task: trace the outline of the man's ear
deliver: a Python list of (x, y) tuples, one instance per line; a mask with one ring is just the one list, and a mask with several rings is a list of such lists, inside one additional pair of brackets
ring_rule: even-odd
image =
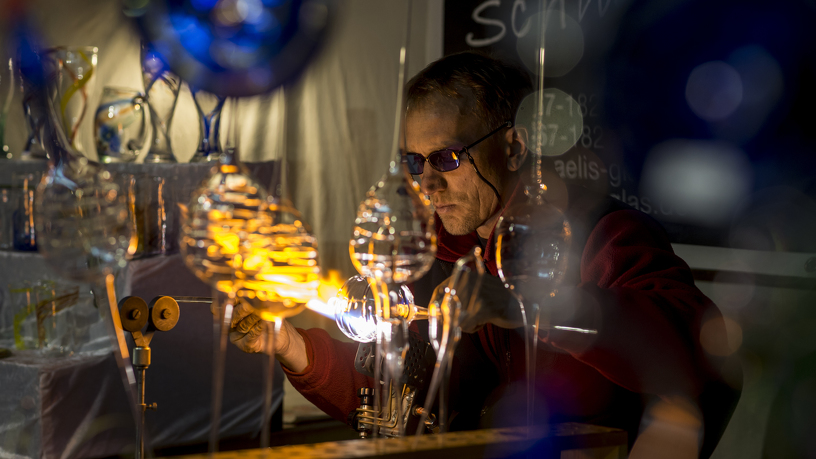
[(519, 170), (523, 164), (528, 154), (527, 146), (528, 142), (528, 133), (526, 128), (522, 126), (514, 126), (506, 131), (505, 135), (508, 147), (507, 148), (507, 169), (514, 172)]

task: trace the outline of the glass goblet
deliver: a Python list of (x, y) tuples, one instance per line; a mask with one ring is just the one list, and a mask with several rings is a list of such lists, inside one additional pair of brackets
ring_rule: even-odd
[(144, 99), (142, 94), (135, 90), (123, 88), (105, 87), (94, 120), (94, 132), (98, 157), (100, 162), (106, 163), (119, 162), (131, 162), (135, 161), (146, 140), (147, 131)]
[(221, 115), (226, 97), (212, 94), (192, 87), (190, 89), (199, 115), (200, 127), (200, 139), (198, 149), (189, 162), (202, 162), (215, 161), (219, 159), (222, 153), (220, 142), (220, 133)]

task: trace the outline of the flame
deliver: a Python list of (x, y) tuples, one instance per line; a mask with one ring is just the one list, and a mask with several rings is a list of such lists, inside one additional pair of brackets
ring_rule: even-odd
[(307, 308), (330, 319), (335, 319), (335, 299), (343, 284), (339, 271), (335, 270), (328, 270), (328, 277), (320, 280), (318, 288), (318, 297), (310, 300), (307, 304)]

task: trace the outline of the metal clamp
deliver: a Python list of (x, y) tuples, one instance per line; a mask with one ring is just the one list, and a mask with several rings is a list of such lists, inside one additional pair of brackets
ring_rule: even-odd
[[(144, 436), (145, 414), (146, 410), (157, 410), (157, 403), (145, 404), (145, 373), (151, 362), (151, 349), (149, 345), (155, 331), (169, 331), (178, 323), (180, 312), (178, 304), (174, 298), (167, 296), (160, 296), (153, 299), (149, 305), (141, 298), (133, 296), (123, 297), (119, 304), (119, 315), (123, 329), (131, 333), (135, 344), (132, 355), (132, 363), (136, 372), (137, 404), (139, 411), (139, 421), (137, 425), (136, 435), (137, 445), (136, 459), (144, 459)], [(143, 332), (141, 331), (147, 324), (147, 329)]]

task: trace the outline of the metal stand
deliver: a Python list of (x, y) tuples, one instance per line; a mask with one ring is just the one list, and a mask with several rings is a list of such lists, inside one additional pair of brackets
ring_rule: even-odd
[[(123, 329), (131, 333), (135, 344), (132, 356), (133, 367), (136, 371), (137, 403), (139, 417), (136, 427), (136, 440), (137, 444), (136, 459), (144, 459), (145, 415), (146, 410), (156, 410), (158, 406), (154, 403), (147, 405), (145, 401), (145, 373), (151, 362), (151, 349), (149, 345), (155, 331), (169, 331), (176, 325), (179, 319), (180, 312), (178, 304), (172, 297), (162, 296), (154, 298), (149, 305), (140, 297), (124, 297), (119, 303), (119, 313)], [(143, 334), (141, 330), (147, 324), (147, 329)]]

